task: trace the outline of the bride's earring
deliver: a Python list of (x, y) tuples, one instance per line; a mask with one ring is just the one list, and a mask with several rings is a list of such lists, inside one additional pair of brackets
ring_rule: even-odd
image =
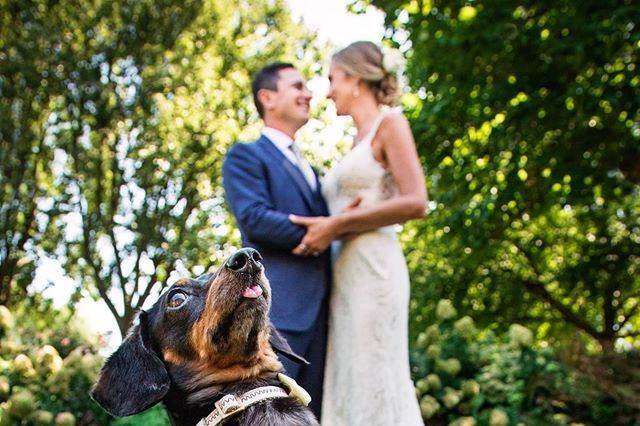
[(356, 98), (360, 96), (360, 91), (358, 86), (355, 86), (353, 90), (352, 91), (352, 95), (355, 99)]

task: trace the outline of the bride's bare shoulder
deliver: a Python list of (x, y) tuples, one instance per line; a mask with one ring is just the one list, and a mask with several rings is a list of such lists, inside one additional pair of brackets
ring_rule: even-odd
[(382, 143), (389, 141), (397, 141), (398, 139), (405, 140), (412, 142), (413, 138), (408, 120), (400, 108), (394, 108), (387, 113), (386, 113), (380, 124), (378, 132), (378, 137)]

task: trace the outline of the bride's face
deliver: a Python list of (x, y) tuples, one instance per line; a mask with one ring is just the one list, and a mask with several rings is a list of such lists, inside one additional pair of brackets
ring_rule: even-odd
[(338, 65), (332, 62), (329, 73), (329, 79), (330, 85), (327, 97), (333, 101), (338, 115), (348, 115), (352, 104), (358, 83), (358, 79), (348, 74)]

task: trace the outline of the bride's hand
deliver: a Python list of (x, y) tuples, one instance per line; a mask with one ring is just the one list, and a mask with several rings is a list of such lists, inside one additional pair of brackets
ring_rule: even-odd
[(307, 227), (307, 232), (300, 243), (291, 253), (303, 256), (308, 255), (312, 255), (316, 256), (325, 251), (329, 246), (338, 236), (337, 221), (332, 217), (306, 217), (294, 215), (290, 215), (289, 218), (292, 223)]

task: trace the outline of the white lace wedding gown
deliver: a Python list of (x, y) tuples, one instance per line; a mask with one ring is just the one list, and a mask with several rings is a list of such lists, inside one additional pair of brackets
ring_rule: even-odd
[[(339, 243), (335, 255), (333, 282), (330, 303), (328, 341), (326, 360), (322, 414), (322, 426), (404, 426), (423, 425), (410, 373), (408, 349), (408, 319), (409, 285), (407, 266), (393, 225), (361, 234)], [(323, 179), (323, 193), (332, 215), (340, 213), (357, 197), (361, 197), (360, 207), (370, 206), (394, 196), (397, 191), (392, 177), (373, 156), (371, 142), (384, 115), (394, 110), (386, 110), (379, 116), (369, 134), (354, 147)]]

